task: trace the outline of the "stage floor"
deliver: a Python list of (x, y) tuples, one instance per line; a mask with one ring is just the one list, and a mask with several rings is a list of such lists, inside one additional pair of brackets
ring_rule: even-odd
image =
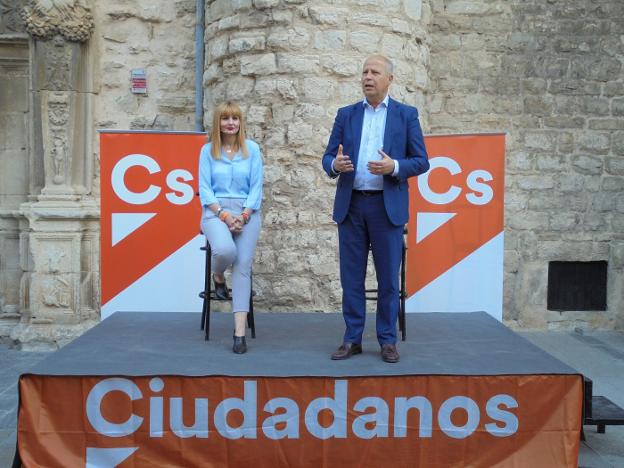
[(257, 339), (247, 338), (249, 352), (243, 355), (236, 355), (231, 352), (233, 322), (231, 314), (211, 313), (210, 341), (205, 341), (198, 313), (182, 313), (118, 312), (31, 369), (29, 374), (55, 376), (105, 376), (114, 375), (137, 376), (167, 375), (190, 376), (262, 376), (266, 377), (311, 376), (335, 377), (401, 375), (448, 375), (471, 376), (556, 374), (580, 374), (578, 372), (527, 341), (484, 312), (454, 313), (407, 314), (407, 341), (397, 343), (402, 360), (394, 365), (380, 360), (379, 346), (375, 337), (375, 316), (369, 313), (362, 353), (344, 361), (331, 361), (329, 356), (341, 343), (344, 324), (341, 314), (315, 313), (255, 313)]

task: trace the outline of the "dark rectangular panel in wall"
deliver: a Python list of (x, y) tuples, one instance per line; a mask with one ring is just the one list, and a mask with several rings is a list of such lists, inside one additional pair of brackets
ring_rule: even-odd
[(559, 311), (605, 311), (607, 306), (607, 261), (579, 262), (569, 262), (555, 261), (549, 262), (548, 281), (547, 310)]

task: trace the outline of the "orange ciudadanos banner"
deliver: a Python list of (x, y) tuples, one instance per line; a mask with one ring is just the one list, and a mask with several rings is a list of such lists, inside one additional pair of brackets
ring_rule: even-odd
[(20, 407), (18, 434), (19, 452), (25, 467), (117, 467), (294, 466), (402, 466), (541, 467), (577, 467), (581, 421), (582, 377), (577, 375), (449, 376), (325, 377), (190, 377), (170, 376), (118, 377), (42, 376), (29, 374), (20, 379), (20, 398), (29, 403)]
[(407, 295), (406, 308), (408, 312), (466, 312), (481, 310), (502, 321), (504, 234), (504, 190), (505, 134), (459, 134), (455, 135), (431, 135), (424, 137), (431, 165), (428, 172), (410, 180), (410, 218), (408, 224), (407, 275)]

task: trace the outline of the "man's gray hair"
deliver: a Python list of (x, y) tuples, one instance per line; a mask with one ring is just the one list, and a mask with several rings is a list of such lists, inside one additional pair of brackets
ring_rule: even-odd
[(392, 75), (394, 70), (394, 66), (392, 61), (387, 57), (383, 55), (379, 54), (369, 56), (366, 60), (367, 61), (373, 59), (379, 60), (385, 63), (387, 74)]

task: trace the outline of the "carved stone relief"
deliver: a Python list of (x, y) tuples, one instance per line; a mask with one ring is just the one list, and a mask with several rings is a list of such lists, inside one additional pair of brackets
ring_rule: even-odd
[(55, 275), (53, 276), (49, 276), (41, 281), (41, 299), (43, 304), (48, 307), (70, 309), (71, 301), (71, 280), (59, 275)]
[(44, 86), (49, 90), (67, 90), (71, 83), (72, 51), (62, 36), (57, 35), (47, 44), (45, 58), (46, 62), (45, 71), (45, 82)]
[(22, 18), (27, 30), (33, 37), (43, 40), (59, 35), (72, 42), (84, 42), (89, 39), (94, 27), (94, 21), (90, 9), (85, 0), (30, 0), (22, 10)]
[(48, 94), (48, 119), (47, 126), (44, 143), (45, 160), (48, 167), (46, 171), (46, 186), (53, 184), (59, 186), (70, 182), (68, 179), (71, 166), (68, 153), (68, 139), (69, 131), (68, 126), (70, 107), (70, 100), (69, 93), (65, 92), (53, 92)]
[(0, 34), (5, 33), (21, 33), (25, 32), (25, 27), (21, 18), (21, 12), (27, 0), (0, 0)]

